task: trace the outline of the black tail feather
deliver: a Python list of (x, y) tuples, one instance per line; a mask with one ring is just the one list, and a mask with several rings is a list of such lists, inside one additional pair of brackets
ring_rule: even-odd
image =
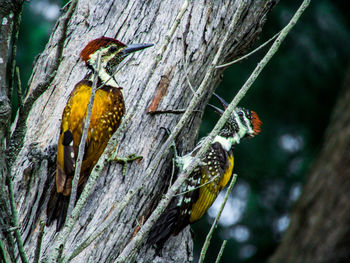
[(47, 219), (46, 224), (47, 226), (52, 225), (53, 221), (57, 219), (56, 226), (56, 232), (60, 231), (65, 222), (69, 201), (69, 196), (65, 196), (61, 193), (57, 193), (55, 186), (54, 186), (51, 191), (50, 198), (47, 205)]
[(157, 250), (161, 249), (166, 241), (174, 232), (176, 228), (176, 224), (179, 216), (179, 207), (175, 206), (176, 207), (169, 208), (161, 215), (157, 222), (153, 225), (151, 229), (148, 237), (147, 242), (150, 245), (157, 245)]

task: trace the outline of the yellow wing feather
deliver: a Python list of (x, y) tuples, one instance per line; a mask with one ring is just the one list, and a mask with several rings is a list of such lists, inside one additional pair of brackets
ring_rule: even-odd
[(199, 197), (197, 201), (192, 205), (191, 213), (189, 221), (192, 223), (200, 219), (209, 208), (215, 200), (220, 191), (224, 188), (229, 181), (231, 177), (233, 169), (234, 163), (234, 159), (233, 154), (228, 156), (228, 165), (223, 175), (220, 179), (219, 185), (214, 182), (205, 185), (208, 181), (209, 176), (205, 174), (209, 171), (202, 169), (202, 174), (201, 185), (204, 185), (200, 188), (199, 193)]
[[(125, 111), (123, 97), (120, 88), (112, 88), (107, 90), (101, 89), (97, 90), (94, 101), (86, 143), (84, 159), (82, 165), (79, 186), (86, 182), (91, 171), (94, 166), (103, 152), (110, 138), (120, 124), (123, 115)], [(82, 81), (77, 84), (68, 101), (63, 113), (62, 119), (60, 136), (58, 144), (56, 181), (57, 191), (62, 193), (67, 196), (70, 195), (72, 175), (67, 175), (64, 169), (64, 154), (63, 137), (65, 132), (69, 130), (73, 136), (73, 146), (75, 154), (73, 164), (77, 156), (89, 100), (91, 93), (91, 86), (87, 81)]]

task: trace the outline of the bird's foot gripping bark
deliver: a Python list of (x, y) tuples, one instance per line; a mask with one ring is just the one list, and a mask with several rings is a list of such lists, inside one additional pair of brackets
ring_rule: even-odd
[(112, 161), (119, 163), (123, 165), (122, 170), (122, 175), (125, 176), (126, 172), (127, 164), (136, 160), (142, 160), (143, 158), (143, 156), (140, 156), (135, 154), (131, 154), (125, 157), (115, 157), (109, 160)]

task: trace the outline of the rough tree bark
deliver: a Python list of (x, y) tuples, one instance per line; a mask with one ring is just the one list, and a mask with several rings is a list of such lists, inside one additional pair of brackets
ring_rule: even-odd
[(343, 91), (342, 91), (334, 110), (333, 114), (324, 139), (324, 144), (319, 156), (313, 166), (302, 194), (291, 215), (291, 223), (285, 235), (281, 244), (273, 256), (270, 260), (271, 263), (291, 262), (295, 263), (312, 262), (318, 262), (341, 263), (350, 262), (350, 252), (349, 248), (350, 240), (350, 160), (349, 156), (350, 144), (350, 70), (348, 70)]
[[(46, 90), (33, 105), (26, 123), (24, 146), (20, 152), (13, 169), (15, 176), (15, 198), (19, 214), (26, 251), (32, 259), (38, 235), (40, 218), (45, 218), (45, 210), (50, 186), (53, 184), (55, 160), (54, 148), (57, 143), (61, 114), (68, 97), (74, 86), (87, 72), (79, 57), (79, 52), (87, 42), (102, 35), (116, 38), (126, 43), (154, 43), (155, 46), (132, 56), (119, 71), (116, 78), (124, 89), (127, 111), (133, 109), (140, 100), (141, 104), (129, 125), (119, 147), (118, 155), (123, 156), (133, 153), (143, 156), (143, 161), (129, 164), (125, 178), (121, 173), (121, 165), (110, 163), (100, 178), (68, 240), (63, 254), (69, 253), (99, 225), (107, 219), (116, 204), (132, 186), (137, 185), (165, 138), (164, 132), (158, 128), (162, 126), (172, 129), (180, 116), (174, 115), (148, 115), (146, 109), (176, 109), (185, 108), (193, 95), (187, 83), (183, 60), (187, 66), (188, 77), (194, 88), (198, 86), (211, 62), (238, 5), (242, 1), (197, 1), (190, 3), (156, 68), (151, 67), (161, 46), (183, 3), (179, 1), (162, 0), (142, 1), (80, 0), (75, 7), (71, 16), (59, 20), (45, 49), (37, 61), (29, 85), (30, 91), (28, 97), (50, 76), (50, 82)], [(161, 197), (168, 184), (171, 152), (168, 157), (161, 161), (146, 185), (105, 232), (72, 261), (75, 262), (113, 262), (121, 251), (130, 240), (139, 223), (148, 216)], [(257, 38), (268, 13), (277, 1), (260, 0), (248, 1), (241, 17), (229, 40), (225, 45), (225, 52), (219, 63), (230, 60), (244, 53)], [(222, 71), (218, 70), (212, 77), (205, 99), (182, 132), (177, 141), (180, 152), (186, 152), (193, 147), (204, 108), (208, 99), (219, 83)], [(167, 242), (161, 261), (168, 262), (189, 262), (192, 256), (192, 243), (188, 229)], [(55, 226), (46, 229), (43, 244), (43, 254), (47, 253), (52, 245), (55, 237)], [(153, 262), (155, 257), (153, 250), (140, 249), (138, 262)], [(60, 63), (56, 71), (55, 64), (58, 58)], [(62, 55), (56, 52), (63, 46)], [(61, 25), (68, 22), (67, 27)]]
[(14, 239), (11, 232), (5, 231), (13, 226), (10, 215), (11, 214), (8, 199), (6, 181), (9, 179), (8, 174), (8, 167), (6, 161), (6, 150), (8, 142), (9, 131), (8, 128), (10, 124), (11, 110), (10, 100), (11, 96), (13, 75), (8, 79), (8, 73), (14, 69), (14, 62), (12, 54), (14, 54), (12, 47), (14, 42), (16, 42), (16, 32), (21, 11), (21, 8), (23, 1), (20, 0), (16, 1), (9, 1), (5, 0), (0, 2), (0, 188), (4, 190), (0, 192), (0, 226), (2, 226), (0, 230), (0, 239), (2, 247), (0, 253), (0, 261), (4, 260), (4, 258), (8, 258), (14, 262), (13, 252), (15, 248)]

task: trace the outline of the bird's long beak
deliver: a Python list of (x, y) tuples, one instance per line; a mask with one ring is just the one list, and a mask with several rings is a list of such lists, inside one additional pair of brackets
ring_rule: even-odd
[(130, 54), (131, 53), (147, 48), (153, 46), (153, 44), (129, 44), (131, 45), (127, 45), (126, 47), (122, 52), (124, 56), (126, 56)]
[(225, 110), (228, 106), (228, 103), (222, 98), (218, 95), (218, 94), (214, 93), (213, 94), (220, 102), (223, 106)]
[(224, 112), (224, 111), (211, 104), (208, 104), (209, 108), (210, 107), (221, 116)]

